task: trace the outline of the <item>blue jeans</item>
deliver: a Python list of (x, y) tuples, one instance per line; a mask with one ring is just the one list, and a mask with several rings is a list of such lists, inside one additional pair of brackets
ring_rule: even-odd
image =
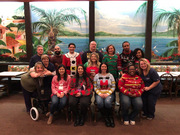
[(114, 100), (114, 94), (112, 94), (105, 98), (103, 98), (96, 94), (95, 98), (97, 103), (98, 108), (101, 109), (105, 107), (105, 108), (110, 109), (112, 108), (112, 103)]
[(60, 98), (56, 96), (58, 95), (53, 95), (51, 99), (52, 101), (50, 108), (50, 112), (52, 116), (56, 110), (60, 110), (60, 109), (64, 108), (64, 105), (65, 107), (67, 100), (67, 98), (64, 94), (64, 97)]
[[(142, 109), (143, 103), (141, 97), (130, 97), (121, 93), (120, 92), (120, 96), (121, 108), (123, 120), (126, 121), (132, 120), (134, 121), (136, 116), (137, 116), (141, 109)], [(129, 109), (132, 105), (132, 110), (129, 115)]]

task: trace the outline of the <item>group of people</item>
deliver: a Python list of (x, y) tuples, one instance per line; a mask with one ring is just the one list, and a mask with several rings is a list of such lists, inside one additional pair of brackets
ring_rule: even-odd
[[(104, 119), (106, 127), (115, 127), (112, 110), (112, 103), (117, 101), (115, 92), (119, 90), (120, 107), (122, 114), (124, 125), (135, 125), (135, 118), (142, 109), (143, 113), (143, 117), (144, 117), (150, 120), (155, 117), (155, 108), (156, 102), (160, 94), (162, 88), (159, 77), (156, 71), (150, 67), (150, 62), (144, 58), (144, 54), (142, 50), (138, 48), (133, 51), (130, 48), (130, 44), (127, 40), (122, 43), (123, 51), (121, 54), (115, 54), (116, 51), (114, 45), (107, 46), (105, 56), (95, 48), (97, 45), (95, 41), (91, 41), (89, 47), (89, 51), (84, 52), (82, 56), (77, 52), (75, 52), (76, 45), (73, 42), (68, 45), (69, 52), (63, 55), (62, 56), (60, 47), (57, 44), (54, 49), (54, 55), (50, 57), (43, 53), (43, 48), (40, 44), (37, 48), (37, 54), (32, 57), (29, 64), (30, 66), (30, 71), (22, 76), (21, 81), (27, 112), (29, 112), (31, 107), (31, 97), (36, 96), (36, 86), (37, 82), (41, 82), (42, 78), (50, 77), (50, 79), (45, 79), (44, 84), (49, 85), (52, 92), (51, 97), (50, 113), (48, 113), (49, 118), (48, 119), (47, 124), (51, 124), (53, 120), (53, 116), (56, 111), (59, 111), (68, 104), (75, 118), (74, 122), (74, 126), (83, 126), (87, 112), (88, 107), (90, 104), (94, 92), (95, 102)], [(131, 108), (131, 112), (129, 114), (129, 108)]]

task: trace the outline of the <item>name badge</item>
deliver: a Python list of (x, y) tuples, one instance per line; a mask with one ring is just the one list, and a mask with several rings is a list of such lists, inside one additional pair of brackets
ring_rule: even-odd
[(59, 90), (63, 90), (63, 84), (60, 84), (59, 86)]

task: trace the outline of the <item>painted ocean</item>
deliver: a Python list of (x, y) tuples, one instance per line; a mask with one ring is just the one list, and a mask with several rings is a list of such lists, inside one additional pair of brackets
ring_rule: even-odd
[[(98, 49), (102, 49), (105, 50), (106, 46), (110, 45), (108, 44), (113, 44), (115, 47), (117, 52), (121, 53), (122, 51), (122, 42), (125, 41), (129, 41), (130, 43), (131, 50), (133, 50), (136, 48), (140, 48), (144, 50), (145, 44), (145, 38), (141, 37), (99, 37), (95, 39), (98, 45)], [(76, 44), (76, 51), (79, 52), (85, 51), (88, 50), (88, 45), (89, 39), (85, 37), (59, 37), (58, 39), (62, 41), (63, 41), (60, 45), (61, 48), (64, 53), (67, 53), (68, 51), (68, 44), (71, 43), (71, 42)], [(170, 49), (170, 47), (166, 47), (166, 44), (174, 40), (177, 40), (177, 38), (166, 38), (162, 37), (164, 38), (153, 38), (152, 43), (152, 50), (156, 53), (154, 54), (160, 55), (166, 51), (166, 50)]]

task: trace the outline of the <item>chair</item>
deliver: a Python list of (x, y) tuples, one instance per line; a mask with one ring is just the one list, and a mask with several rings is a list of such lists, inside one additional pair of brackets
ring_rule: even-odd
[(161, 75), (160, 78), (161, 83), (163, 86), (162, 93), (163, 91), (168, 93), (169, 93), (169, 94), (172, 101), (172, 93), (173, 79), (174, 79), (172, 74), (170, 73), (165, 73)]
[(7, 93), (7, 95), (9, 95), (9, 91), (7, 83), (3, 81), (1, 81), (2, 78), (0, 78), (0, 91), (2, 93)]
[(175, 97), (177, 97), (178, 93), (178, 92), (180, 89), (180, 76), (179, 74), (176, 78), (175, 85)]

